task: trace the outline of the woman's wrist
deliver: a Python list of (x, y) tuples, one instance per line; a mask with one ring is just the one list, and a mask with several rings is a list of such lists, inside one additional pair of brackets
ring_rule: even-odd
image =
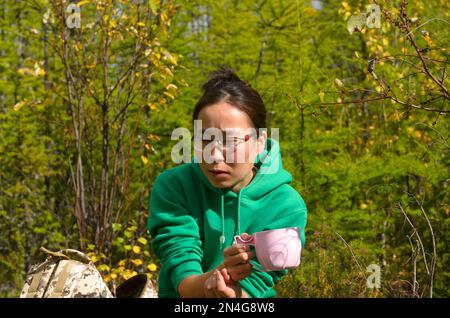
[(204, 289), (204, 285), (207, 279), (217, 270), (220, 270), (226, 267), (222, 263), (212, 270), (208, 272), (202, 273), (204, 274), (192, 275), (187, 277), (181, 281), (179, 285), (178, 290), (179, 295), (183, 298), (205, 298), (206, 296)]

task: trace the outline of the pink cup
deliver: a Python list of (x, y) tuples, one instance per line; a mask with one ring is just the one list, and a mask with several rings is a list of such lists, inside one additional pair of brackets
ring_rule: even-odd
[(235, 242), (240, 244), (249, 245), (253, 245), (255, 248), (257, 259), (265, 271), (277, 271), (296, 267), (300, 264), (301, 246), (299, 227), (289, 227), (291, 228), (286, 228), (257, 232), (253, 234), (249, 240), (245, 240), (240, 236), (235, 236)]

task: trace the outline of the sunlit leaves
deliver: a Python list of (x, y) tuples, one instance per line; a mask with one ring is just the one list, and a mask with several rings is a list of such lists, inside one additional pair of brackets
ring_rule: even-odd
[(148, 164), (148, 158), (143, 155), (141, 155), (141, 159), (144, 164), (144, 165)]
[(138, 237), (138, 242), (145, 246), (145, 244), (146, 246), (148, 242), (144, 237), (140, 237), (139, 239)]
[(140, 254), (141, 252), (141, 247), (137, 245), (134, 245), (132, 249), (132, 251), (136, 254)]
[(18, 111), (19, 110), (29, 102), (25, 99), (17, 103), (13, 106), (14, 111)]
[(337, 78), (336, 77), (334, 81), (335, 83), (338, 87), (342, 87), (344, 86), (343, 82), (339, 79)]

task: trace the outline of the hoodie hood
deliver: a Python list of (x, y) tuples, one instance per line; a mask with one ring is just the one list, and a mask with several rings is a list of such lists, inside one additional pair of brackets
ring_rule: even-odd
[(256, 157), (253, 169), (256, 169), (256, 174), (251, 182), (246, 186), (240, 189), (238, 193), (233, 192), (230, 188), (218, 188), (213, 186), (206, 177), (201, 169), (197, 158), (194, 156), (194, 171), (206, 186), (214, 192), (218, 194), (220, 198), (220, 214), (222, 226), (222, 234), (219, 239), (221, 248), (222, 249), (227, 238), (225, 236), (225, 199), (236, 199), (237, 203), (236, 223), (237, 225), (235, 235), (241, 235), (241, 229), (240, 219), (241, 197), (247, 197), (252, 200), (256, 201), (263, 197), (273, 190), (284, 184), (289, 184), (292, 180), (291, 174), (282, 167), (282, 162), (279, 144), (275, 139), (267, 138), (264, 150)]

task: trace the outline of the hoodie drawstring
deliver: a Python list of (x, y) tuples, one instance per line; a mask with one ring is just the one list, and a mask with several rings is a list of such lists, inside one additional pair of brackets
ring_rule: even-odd
[[(224, 205), (224, 195), (222, 192), (221, 197), (221, 212), (222, 230), (222, 234), (219, 239), (221, 248), (222, 248), (226, 240), (225, 231), (225, 226)], [(241, 189), (238, 194), (237, 201), (237, 219), (236, 217), (237, 225), (237, 231), (236, 235), (240, 235), (241, 234), (240, 225), (240, 207), (241, 195), (244, 189)]]
[[(225, 233), (225, 227), (224, 206), (224, 192), (221, 192), (221, 208), (222, 234), (219, 239), (221, 248), (222, 248), (226, 240)], [(241, 196), (245, 188), (246, 187), (242, 187), (238, 193), (237, 200), (237, 215), (236, 219), (237, 223), (237, 233), (235, 233), (235, 235), (239, 235), (241, 234), (240, 221), (240, 214)], [(257, 173), (258, 169), (255, 165), (253, 168), (255, 172), (255, 174)]]
[(220, 237), (220, 245), (222, 249), (224, 242), (225, 244), (225, 226), (224, 209), (224, 196), (222, 192), (221, 197), (221, 212), (222, 230), (222, 234)]
[(237, 207), (237, 235), (239, 235), (241, 234), (240, 225), (240, 206), (241, 194), (243, 191), (243, 189), (241, 189), (238, 194)]

